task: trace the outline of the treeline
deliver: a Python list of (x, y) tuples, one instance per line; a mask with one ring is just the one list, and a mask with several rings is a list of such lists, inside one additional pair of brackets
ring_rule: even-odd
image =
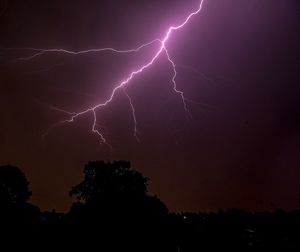
[(177, 251), (209, 251), (215, 249), (238, 249), (242, 251), (277, 249), (284, 251), (300, 249), (300, 211), (286, 212), (279, 210), (272, 212), (261, 212), (251, 213), (233, 209), (216, 213), (171, 213), (158, 197), (149, 195), (147, 190), (148, 179), (139, 172), (131, 168), (130, 163), (126, 161), (116, 161), (112, 162), (96, 161), (87, 164), (84, 169), (84, 180), (70, 190), (70, 196), (75, 197), (76, 201), (67, 213), (47, 212), (41, 212), (39, 208), (29, 203), (30, 196), (29, 183), (24, 174), (19, 168), (11, 166), (0, 166), (0, 228), (2, 233), (0, 237), (2, 244), (9, 241), (11, 245), (17, 244), (21, 240), (26, 240), (24, 244), (42, 242), (45, 246), (57, 249), (64, 245), (71, 249), (82, 248), (88, 251)]

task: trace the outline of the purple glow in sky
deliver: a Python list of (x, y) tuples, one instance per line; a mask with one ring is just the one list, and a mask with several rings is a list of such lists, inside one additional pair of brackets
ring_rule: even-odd
[(22, 48), (38, 52), (28, 57), (17, 59), (27, 61), (51, 52), (77, 55), (91, 53), (109, 51), (116, 53), (137, 53), (144, 48), (153, 44), (158, 43), (160, 48), (154, 53), (152, 58), (146, 63), (142, 65), (136, 70), (132, 71), (128, 76), (116, 86), (113, 89), (108, 99), (104, 102), (95, 105), (79, 112), (71, 112), (53, 107), (52, 109), (65, 113), (71, 116), (70, 119), (61, 121), (51, 127), (43, 136), (44, 138), (49, 132), (49, 130), (63, 123), (73, 123), (77, 118), (91, 112), (93, 115), (92, 131), (100, 137), (102, 143), (104, 143), (111, 147), (104, 136), (98, 128), (97, 125), (97, 109), (104, 107), (113, 101), (116, 94), (122, 88), (129, 101), (132, 112), (132, 115), (134, 123), (134, 135), (138, 141), (140, 141), (138, 136), (137, 125), (137, 120), (134, 106), (131, 98), (126, 89), (126, 87), (136, 75), (140, 74), (150, 67), (163, 55), (164, 53), (172, 67), (173, 71), (172, 83), (174, 92), (181, 98), (184, 110), (187, 116), (191, 116), (191, 115), (188, 109), (187, 101), (184, 95), (184, 92), (178, 89), (176, 81), (177, 74), (175, 62), (171, 58), (167, 45), (170, 39), (172, 34), (187, 25), (193, 16), (195, 16), (201, 12), (203, 6), (204, 0), (200, 0), (199, 5), (196, 10), (190, 13), (180, 25), (170, 26), (165, 35), (162, 39), (157, 38), (150, 42), (144, 44), (135, 49), (124, 50), (120, 50), (112, 48), (108, 48), (92, 49), (80, 51), (71, 51), (63, 49), (46, 49), (26, 48)]
[[(64, 211), (72, 204), (67, 192), (82, 179), (82, 168), (89, 160), (130, 160), (135, 168), (150, 178), (150, 192), (156, 194), (173, 210), (180, 211), (217, 210), (235, 207), (248, 210), (282, 208), (291, 209), (298, 207), (300, 175), (299, 162), (300, 124), (299, 45), (299, 0), (293, 0), (179, 0), (112, 0), (108, 1), (90, 0), (63, 1), (59, 0), (9, 0), (6, 7), (0, 13), (0, 110), (1, 114), (0, 133), (0, 163), (16, 165), (23, 169), (28, 176), (34, 193), (32, 200), (43, 209), (55, 208)], [(49, 133), (43, 142), (41, 136)]]

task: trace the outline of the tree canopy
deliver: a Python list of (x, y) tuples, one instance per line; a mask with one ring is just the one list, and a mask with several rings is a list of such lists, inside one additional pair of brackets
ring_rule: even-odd
[(156, 216), (165, 216), (168, 212), (166, 206), (155, 196), (148, 195), (147, 184), (148, 186), (148, 178), (144, 177), (141, 173), (132, 168), (130, 162), (124, 161), (115, 161), (111, 162), (99, 161), (94, 161), (87, 164), (84, 169), (84, 178), (82, 182), (72, 188), (70, 195), (77, 197), (77, 203), (74, 204), (72, 213), (86, 216), (87, 218), (100, 219), (106, 218), (108, 216), (115, 218), (118, 216), (125, 216), (136, 219), (142, 216), (152, 219)]
[(6, 165), (4, 166), (0, 166), (0, 202), (3, 204), (22, 204), (26, 203), (29, 199), (32, 193), (29, 189), (29, 183), (26, 178), (24, 173), (18, 168), (14, 166)]
[(81, 202), (88, 203), (98, 202), (106, 199), (109, 197), (113, 197), (133, 195), (145, 195), (147, 192), (147, 184), (148, 178), (144, 177), (141, 173), (131, 168), (130, 162), (124, 161), (105, 162), (103, 161), (94, 161), (87, 164), (84, 169), (84, 180), (79, 184), (73, 187), (70, 193), (71, 196), (76, 196), (77, 200)]

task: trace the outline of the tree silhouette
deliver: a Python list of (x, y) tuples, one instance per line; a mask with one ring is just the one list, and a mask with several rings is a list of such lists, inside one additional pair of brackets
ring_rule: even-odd
[[(32, 193), (29, 189), (29, 183), (24, 174), (20, 169), (14, 166), (8, 165), (0, 166), (0, 221), (2, 226), (7, 228), (6, 230), (11, 229), (12, 233), (21, 232), (22, 228), (27, 228), (27, 225), (30, 225), (38, 223), (40, 219), (40, 212), (39, 208), (34, 206), (28, 202)], [(18, 229), (15, 227), (18, 226)]]
[(29, 189), (29, 183), (26, 178), (23, 172), (18, 168), (13, 166), (7, 165), (5, 166), (0, 166), (0, 202), (3, 204), (22, 204), (26, 203), (29, 199), (31, 195), (31, 191)]
[(130, 168), (130, 163), (126, 161), (105, 162), (103, 161), (95, 161), (87, 164), (84, 169), (84, 180), (80, 184), (73, 187), (70, 193), (71, 196), (76, 196), (77, 200), (81, 202), (88, 203), (98, 203), (101, 201), (108, 199), (108, 197), (116, 197), (133, 195), (138, 196), (144, 196), (147, 191), (147, 184), (148, 178), (146, 178), (140, 173)]
[[(84, 169), (84, 178), (81, 183), (73, 187), (70, 192), (70, 196), (75, 196), (77, 200), (66, 217), (68, 223), (75, 225), (85, 230), (84, 234), (77, 232), (78, 228), (73, 228), (72, 236), (79, 240), (84, 237), (91, 241), (90, 245), (96, 245), (99, 237), (102, 237), (102, 246), (109, 245), (110, 249), (118, 251), (122, 249), (134, 251), (133, 248), (139, 248), (138, 243), (131, 238), (134, 237), (145, 244), (151, 244), (152, 248), (161, 244), (167, 232), (165, 230), (164, 225), (168, 212), (166, 206), (155, 196), (148, 195), (147, 186), (148, 178), (144, 177), (141, 173), (131, 168), (130, 162), (124, 161), (117, 161), (111, 162), (95, 161), (87, 164)], [(148, 251), (143, 248), (135, 251)], [(95, 228), (98, 232), (93, 232)], [(155, 249), (150, 250), (155, 252)]]
[(78, 213), (82, 221), (82, 214), (95, 221), (95, 219), (104, 218), (108, 216), (113, 216), (113, 219), (120, 219), (131, 218), (135, 219), (142, 218), (153, 218), (159, 216), (165, 216), (168, 212), (166, 206), (155, 196), (151, 196), (147, 194), (147, 186), (148, 178), (144, 177), (141, 173), (131, 168), (130, 162), (124, 161), (117, 161), (112, 162), (96, 161), (87, 164), (84, 169), (84, 180), (79, 184), (73, 187), (70, 192), (70, 196), (75, 196), (78, 202), (74, 204), (70, 212), (71, 214)]

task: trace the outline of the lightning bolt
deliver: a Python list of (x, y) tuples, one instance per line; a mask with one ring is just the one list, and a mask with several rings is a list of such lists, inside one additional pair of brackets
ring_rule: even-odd
[(154, 40), (152, 41), (144, 44), (134, 49), (125, 50), (121, 50), (107, 47), (109, 48), (92, 49), (80, 51), (74, 51), (63, 49), (47, 49), (27, 48), (19, 48), (19, 50), (23, 50), (36, 51), (36, 53), (32, 55), (31, 56), (18, 58), (16, 61), (26, 61), (30, 60), (48, 53), (60, 53), (72, 55), (77, 55), (93, 53), (107, 52), (120, 53), (124, 54), (127, 53), (136, 53), (140, 51), (144, 48), (149, 46), (155, 43), (156, 42), (160, 42), (159, 38)]
[(132, 115), (134, 123), (134, 135), (137, 141), (140, 142), (140, 140), (138, 136), (137, 123), (136, 111), (134, 106), (133, 103), (132, 99), (127, 92), (124, 86), (123, 90), (125, 94), (128, 99), (132, 113)]
[(91, 131), (99, 137), (101, 142), (111, 147), (104, 136), (98, 128), (97, 125), (97, 110), (106, 106), (112, 102), (118, 91), (122, 90), (127, 98), (130, 106), (134, 123), (134, 130), (133, 132), (135, 137), (139, 142), (137, 127), (137, 122), (136, 111), (132, 100), (129, 94), (127, 93), (126, 88), (131, 81), (138, 75), (142, 74), (146, 70), (152, 66), (162, 55), (166, 56), (173, 70), (172, 82), (174, 91), (180, 98), (185, 112), (190, 118), (191, 115), (188, 109), (187, 100), (184, 95), (183, 91), (179, 90), (176, 82), (177, 72), (175, 63), (171, 58), (167, 45), (173, 33), (183, 28), (195, 16), (200, 13), (203, 7), (204, 0), (201, 0), (197, 9), (189, 14), (184, 20), (183, 22), (176, 26), (170, 26), (163, 38), (157, 38), (134, 49), (126, 50), (119, 50), (112, 48), (106, 48), (94, 49), (79, 51), (71, 51), (63, 49), (50, 49), (22, 48), (18, 50), (29, 50), (37, 52), (29, 56), (17, 59), (19, 61), (27, 61), (39, 57), (48, 53), (59, 53), (75, 55), (104, 52), (121, 53), (137, 53), (147, 47), (156, 43), (160, 46), (158, 49), (150, 60), (146, 63), (142, 65), (137, 69), (128, 74), (126, 78), (115, 85), (109, 97), (102, 103), (97, 104), (79, 112), (71, 112), (54, 107), (50, 108), (70, 116), (68, 120), (61, 121), (52, 126), (43, 136), (45, 137), (51, 130), (61, 124), (72, 123), (77, 119), (84, 115), (91, 113), (93, 117), (93, 123), (92, 121)]

